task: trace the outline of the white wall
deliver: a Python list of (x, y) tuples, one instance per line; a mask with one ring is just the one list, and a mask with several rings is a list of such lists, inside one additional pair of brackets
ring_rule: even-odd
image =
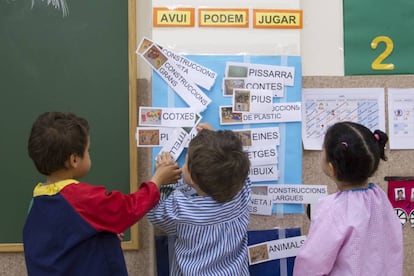
[(342, 0), (304, 0), (301, 4), (304, 16), (304, 25), (301, 36), (301, 49), (303, 76), (343, 76), (344, 74), (343, 28)]
[[(171, 48), (178, 53), (197, 54), (233, 54), (300, 55), (302, 59), (303, 76), (344, 76), (342, 5), (342, 0), (307, 0), (303, 1), (295, 0), (208, 0), (194, 0), (168, 1), (154, 0), (152, 1), (137, 1), (137, 15), (138, 43), (143, 36), (154, 39), (157, 43)], [(179, 6), (196, 7), (256, 8), (279, 9), (303, 9), (303, 30), (256, 29), (218, 28), (152, 28), (152, 5), (175, 7)], [(138, 59), (138, 78), (150, 78), (151, 73), (147, 65)]]

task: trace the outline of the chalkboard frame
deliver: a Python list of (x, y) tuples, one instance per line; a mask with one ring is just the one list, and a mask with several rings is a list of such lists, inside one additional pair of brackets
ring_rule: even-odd
[[(129, 137), (129, 152), (130, 192), (136, 191), (138, 187), (138, 154), (135, 137), (137, 122), (137, 75), (137, 60), (135, 52), (137, 43), (136, 32), (137, 32), (136, 13), (136, 2), (133, 0), (128, 0), (128, 68), (129, 90)], [(122, 248), (125, 250), (138, 250), (139, 248), (138, 224), (136, 222), (130, 229), (130, 239), (122, 241)], [(23, 243), (0, 243), (0, 252), (24, 252)]]
[[(137, 163), (138, 153), (135, 136), (137, 123), (137, 109), (138, 111), (137, 102), (137, 60), (136, 51), (137, 43), (136, 4), (135, 0), (128, 0), (128, 56), (129, 78), (129, 136), (130, 158), (130, 191), (132, 192), (137, 190), (138, 186), (138, 161)], [(131, 228), (130, 232), (131, 240), (122, 242), (122, 248), (125, 250), (136, 250), (139, 248), (138, 233), (138, 224), (136, 223)]]

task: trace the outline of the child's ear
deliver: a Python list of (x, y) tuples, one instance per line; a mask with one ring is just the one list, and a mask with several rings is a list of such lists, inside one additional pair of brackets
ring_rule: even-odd
[(71, 154), (67, 161), (66, 160), (65, 165), (67, 169), (76, 168), (78, 163), (79, 163), (78, 157), (79, 158), (76, 154)]
[(329, 177), (334, 177), (336, 176), (336, 172), (334, 167), (332, 163), (330, 161), (328, 164), (328, 171)]

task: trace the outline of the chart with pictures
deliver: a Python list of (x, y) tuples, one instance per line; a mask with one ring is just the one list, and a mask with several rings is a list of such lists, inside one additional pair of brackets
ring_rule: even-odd
[[(139, 107), (139, 123), (136, 134), (137, 146), (152, 147), (154, 160), (159, 152), (167, 150), (178, 163), (183, 165), (189, 141), (196, 135), (196, 125), (200, 122), (209, 122), (214, 129), (230, 129), (236, 132), (242, 139), (244, 147), (252, 164), (249, 176), (253, 184), (270, 182), (275, 183), (302, 184), (301, 99), (301, 60), (299, 56), (212, 55), (181, 55), (144, 37), (136, 53), (153, 68), (152, 89), (152, 107)], [(302, 213), (304, 208), (299, 204), (280, 204), (273, 206), (273, 213)], [(229, 84), (225, 79), (239, 79)]]
[(414, 147), (412, 142), (414, 138), (414, 89), (399, 89), (389, 88), (388, 93), (389, 132), (390, 140), (390, 149), (413, 149)]
[(345, 121), (350, 121), (362, 124), (372, 130), (379, 129), (385, 130), (385, 120), (384, 93), (383, 89), (369, 88), (364, 89), (303, 89), (303, 93), (302, 97), (303, 103), (303, 118), (302, 133), (305, 149), (316, 150), (320, 150), (322, 145), (323, 138), (328, 128), (336, 122)]

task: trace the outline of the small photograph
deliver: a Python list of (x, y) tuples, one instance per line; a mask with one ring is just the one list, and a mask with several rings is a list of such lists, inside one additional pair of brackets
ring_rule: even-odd
[(250, 110), (250, 91), (248, 90), (242, 90), (236, 89), (235, 88), (233, 98), (234, 99), (233, 106), (234, 111), (245, 112), (249, 112)]
[(252, 194), (259, 195), (263, 195), (267, 196), (268, 194), (268, 190), (267, 186), (252, 185), (251, 190)]
[(269, 257), (267, 249), (267, 244), (261, 244), (261, 245), (249, 247), (249, 253), (250, 263), (252, 264), (269, 259)]
[(168, 59), (161, 51), (161, 50), (154, 45), (152, 45), (144, 54), (143, 56), (151, 65), (157, 69), (159, 69)]
[(410, 201), (413, 202), (414, 202), (414, 188), (411, 188), (411, 194)]
[(251, 130), (234, 130), (235, 134), (239, 137), (242, 142), (243, 146), (248, 147), (246, 146), (251, 146), (252, 144), (251, 134)]
[(144, 108), (140, 110), (141, 114), (141, 124), (144, 125), (161, 125), (161, 121), (162, 109), (148, 109)]
[(245, 81), (244, 79), (236, 78), (224, 78), (223, 81), (223, 96), (232, 96), (233, 94), (233, 89), (240, 88), (245, 88)]
[(396, 188), (394, 189), (395, 195), (395, 200), (398, 201), (405, 200), (406, 196), (405, 198), (405, 190), (402, 186), (401, 188)]
[(221, 119), (221, 124), (234, 124), (241, 123), (243, 122), (242, 117), (242, 113), (233, 112), (232, 107), (228, 106), (230, 107), (221, 107), (221, 115), (220, 113)]
[(246, 78), (248, 75), (248, 67), (244, 66), (229, 65), (228, 68), (227, 75), (226, 75), (227, 77), (242, 78)]
[(157, 146), (160, 144), (159, 137), (159, 129), (152, 129), (154, 130), (146, 129), (139, 129), (138, 132), (138, 146)]
[(148, 48), (149, 47), (153, 44), (152, 41), (148, 40), (149, 39), (144, 38), (141, 43), (139, 49), (136, 51), (141, 54), (145, 52)]

